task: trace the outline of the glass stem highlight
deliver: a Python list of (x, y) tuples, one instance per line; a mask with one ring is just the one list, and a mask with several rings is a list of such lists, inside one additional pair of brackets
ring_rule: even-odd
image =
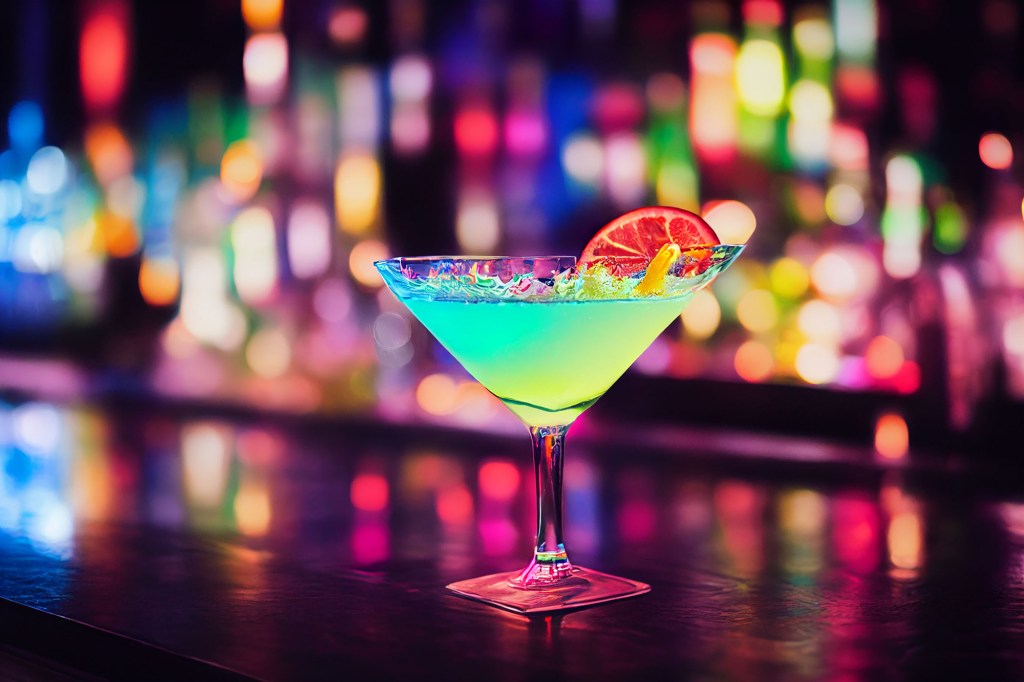
[(533, 560), (512, 582), (523, 587), (540, 586), (571, 577), (572, 567), (566, 552), (562, 535), (562, 485), (564, 438), (568, 425), (564, 426), (531, 427), (537, 492), (538, 516), (538, 529), (536, 546)]

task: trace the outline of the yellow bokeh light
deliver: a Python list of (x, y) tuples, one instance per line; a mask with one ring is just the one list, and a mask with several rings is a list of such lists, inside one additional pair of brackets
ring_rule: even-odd
[(835, 350), (827, 346), (816, 343), (809, 343), (800, 347), (795, 360), (795, 366), (798, 376), (807, 383), (816, 384), (825, 384), (835, 379), (839, 370), (839, 359)]
[(373, 288), (377, 288), (383, 285), (383, 281), (374, 265), (374, 261), (387, 259), (389, 255), (387, 246), (381, 240), (369, 239), (355, 245), (350, 253), (349, 266), (353, 278), (362, 285)]
[(234, 253), (233, 276), (235, 287), (240, 298), (247, 303), (256, 304), (266, 301), (274, 291), (278, 276), (277, 241), (274, 219), (269, 210), (261, 206), (253, 206), (239, 213), (231, 227), (230, 238)]
[(263, 177), (263, 164), (261, 156), (255, 144), (248, 140), (240, 140), (231, 144), (225, 152), (222, 159), (220, 173), (221, 181), (225, 189), (233, 200), (239, 203), (244, 202), (252, 198), (258, 190)]
[(797, 51), (804, 56), (813, 59), (822, 61), (831, 60), (835, 50), (835, 43), (831, 25), (825, 18), (815, 17), (797, 21), (793, 29), (793, 41)]
[(811, 300), (801, 306), (797, 319), (797, 325), (801, 332), (810, 340), (835, 343), (839, 341), (842, 335), (842, 323), (839, 310), (834, 306), (822, 300)]
[(660, 205), (674, 206), (693, 211), (698, 211), (698, 188), (699, 180), (697, 171), (692, 164), (684, 161), (665, 160), (658, 169), (655, 181), (655, 194)]
[(753, 289), (744, 294), (739, 300), (736, 309), (737, 318), (742, 326), (751, 332), (765, 332), (774, 328), (778, 320), (778, 311), (774, 297), (769, 291), (762, 289)]
[(770, 378), (774, 370), (775, 362), (771, 350), (762, 342), (755, 340), (748, 340), (737, 348), (734, 358), (734, 368), (738, 375), (743, 379), (749, 382), (760, 382)]
[(813, 81), (804, 79), (799, 81), (793, 86), (790, 96), (790, 110), (796, 120), (807, 123), (817, 122), (821, 123), (829, 121), (832, 117), (834, 108), (831, 94), (826, 85)]
[(811, 268), (811, 280), (818, 291), (829, 297), (842, 300), (850, 298), (857, 293), (858, 283), (857, 272), (853, 264), (841, 254), (831, 252), (827, 252), (817, 259)]
[(696, 340), (704, 340), (710, 338), (718, 328), (721, 320), (721, 308), (715, 294), (709, 289), (704, 289), (694, 294), (681, 316), (684, 333), (689, 337)]
[(416, 390), (416, 400), (421, 409), (431, 414), (441, 416), (451, 414), (458, 406), (457, 400), (458, 386), (452, 378), (445, 374), (438, 373), (426, 376), (420, 382)]
[(784, 257), (775, 261), (771, 266), (769, 272), (769, 278), (773, 291), (779, 296), (790, 299), (797, 299), (804, 295), (809, 287), (810, 281), (808, 270), (800, 261), (790, 257)]
[(918, 513), (911, 511), (896, 514), (891, 520), (887, 535), (887, 541), (891, 563), (897, 568), (911, 570), (919, 568), (921, 564), (923, 551), (923, 529), (921, 519)]
[(259, 537), (265, 535), (269, 528), (272, 514), (270, 497), (267, 483), (262, 478), (258, 479), (250, 475), (243, 475), (233, 504), (238, 530), (244, 535), (252, 537)]
[(756, 217), (752, 210), (744, 203), (732, 200), (713, 203), (706, 208), (703, 216), (705, 220), (715, 231), (722, 243), (731, 244), (743, 244), (747, 242), (756, 228)]
[(859, 191), (850, 185), (842, 184), (836, 184), (829, 189), (825, 198), (825, 211), (830, 220), (839, 225), (847, 226), (855, 224), (864, 216), (864, 201)]
[(785, 62), (781, 48), (775, 43), (765, 40), (756, 39), (744, 41), (738, 52), (735, 69), (737, 89), (740, 101), (751, 113), (762, 116), (775, 116), (780, 112), (785, 94)]
[(269, 379), (280, 377), (287, 371), (291, 363), (292, 355), (289, 339), (281, 330), (274, 328), (266, 328), (254, 333), (246, 346), (245, 353), (246, 360), (249, 366), (256, 375)]
[(380, 165), (376, 158), (369, 153), (361, 151), (343, 153), (336, 169), (334, 188), (336, 216), (339, 228), (345, 232), (355, 235), (363, 235), (374, 227), (378, 218), (381, 184)]

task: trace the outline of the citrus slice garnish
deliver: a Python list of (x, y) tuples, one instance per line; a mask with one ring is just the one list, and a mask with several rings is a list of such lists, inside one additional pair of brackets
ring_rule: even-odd
[(698, 215), (679, 208), (657, 206), (641, 208), (627, 213), (612, 221), (598, 232), (586, 246), (578, 262), (579, 267), (584, 268), (601, 262), (615, 276), (629, 276), (644, 271), (666, 243), (676, 244), (682, 250), (705, 245), (718, 245), (720, 241), (712, 228)]

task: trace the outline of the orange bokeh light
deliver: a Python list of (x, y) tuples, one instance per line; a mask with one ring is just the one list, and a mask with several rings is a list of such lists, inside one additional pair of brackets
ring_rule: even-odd
[(894, 460), (901, 459), (905, 457), (909, 449), (909, 431), (905, 420), (901, 415), (894, 413), (886, 413), (880, 416), (876, 424), (875, 439), (875, 449), (882, 458)]
[(133, 164), (133, 152), (127, 140), (122, 132), (116, 125), (109, 123), (98, 123), (87, 128), (85, 135), (85, 154), (100, 185), (107, 185), (114, 180), (131, 172)]
[(737, 350), (734, 357), (734, 366), (737, 373), (744, 380), (750, 382), (760, 382), (770, 378), (774, 368), (774, 359), (769, 347), (757, 340), (749, 340), (741, 345)]
[(159, 259), (145, 258), (140, 266), (139, 277), (139, 288), (144, 300), (151, 306), (165, 306), (173, 304), (177, 300), (180, 284), (180, 277), (177, 263), (171, 259)]
[(140, 244), (140, 240), (137, 228), (132, 220), (109, 212), (103, 212), (96, 217), (97, 226), (107, 253), (114, 257), (125, 257), (130, 256), (138, 250)]
[(231, 144), (225, 152), (222, 159), (220, 173), (222, 184), (234, 200), (238, 202), (244, 202), (253, 197), (259, 189), (263, 173), (263, 163), (258, 149), (253, 143), (247, 140), (240, 140)]
[(903, 351), (899, 343), (886, 336), (875, 336), (868, 345), (865, 354), (865, 361), (868, 372), (874, 379), (889, 379), (895, 377), (902, 367), (905, 359)]
[(283, 8), (283, 0), (242, 0), (242, 12), (243, 18), (251, 30), (269, 30), (276, 29), (280, 24)]

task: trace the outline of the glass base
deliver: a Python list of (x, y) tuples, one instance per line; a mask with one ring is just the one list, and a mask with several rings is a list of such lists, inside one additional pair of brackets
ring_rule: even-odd
[(580, 608), (641, 595), (650, 591), (650, 585), (640, 582), (574, 566), (571, 577), (551, 584), (530, 588), (516, 586), (510, 582), (521, 575), (521, 571), (493, 574), (450, 584), (446, 587), (458, 595), (520, 614), (535, 614)]

